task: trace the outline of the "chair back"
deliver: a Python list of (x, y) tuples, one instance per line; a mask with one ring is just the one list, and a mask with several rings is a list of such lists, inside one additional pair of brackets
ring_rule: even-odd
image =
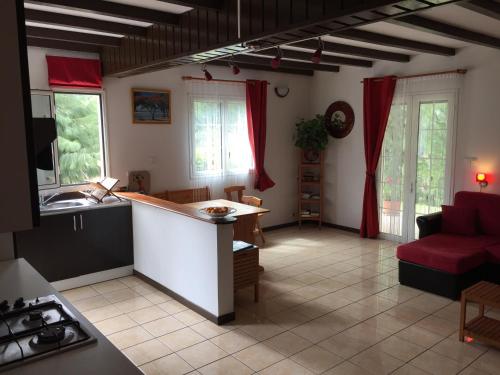
[(238, 217), (236, 222), (233, 224), (234, 232), (233, 239), (246, 242), (251, 244), (255, 244), (256, 240), (255, 239), (254, 231), (257, 224), (258, 216), (257, 214), (249, 214), (251, 215), (246, 215)]
[(257, 197), (253, 196), (242, 196), (241, 203), (256, 207), (261, 207), (263, 203), (263, 200)]
[(164, 192), (153, 193), (152, 195), (153, 197), (165, 200), (167, 200), (168, 192), (169, 191), (162, 191)]
[(237, 202), (241, 203), (242, 201), (243, 191), (247, 188), (244, 186), (230, 186), (223, 189), (226, 195), (227, 200), (234, 201), (232, 196), (235, 191), (237, 194)]
[(182, 204), (198, 202), (210, 200), (210, 191), (208, 186), (201, 188), (187, 189), (172, 191), (167, 191), (167, 200), (175, 203)]

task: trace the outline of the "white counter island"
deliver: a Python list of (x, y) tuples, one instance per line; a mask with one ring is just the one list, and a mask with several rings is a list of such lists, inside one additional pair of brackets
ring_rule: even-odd
[(119, 193), (120, 197), (130, 200), (132, 205), (134, 256), (134, 273), (158, 287), (179, 301), (217, 324), (222, 324), (234, 319), (233, 270), (233, 255), (232, 248), (233, 232), (232, 219), (217, 221), (210, 219), (196, 210), (182, 205), (135, 193)]

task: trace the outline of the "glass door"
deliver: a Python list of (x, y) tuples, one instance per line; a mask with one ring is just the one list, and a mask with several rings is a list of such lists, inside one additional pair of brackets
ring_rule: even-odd
[(405, 242), (418, 238), (418, 228), (416, 224), (416, 217), (441, 210), (441, 205), (449, 202), (451, 197), (452, 155), (455, 94), (443, 94), (415, 95), (402, 99), (395, 99), (392, 106), (379, 162), (378, 175), (378, 195), (380, 232), (387, 238), (398, 241)]

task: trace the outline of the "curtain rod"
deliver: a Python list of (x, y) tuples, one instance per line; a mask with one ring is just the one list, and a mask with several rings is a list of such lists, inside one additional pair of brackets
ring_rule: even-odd
[[(455, 69), (457, 70), (443, 71), (439, 72), (427, 73), (411, 75), (396, 77), (395, 78), (396, 80), (405, 79), (415, 78), (440, 75), (454, 73), (463, 75), (467, 73), (467, 69)], [(381, 80), (384, 78), (380, 77), (382, 78), (375, 79), (377, 80)], [(360, 81), (361, 84), (364, 81)]]
[[(211, 82), (218, 82), (235, 83), (246, 84), (246, 81), (238, 80), (233, 80), (217, 79), (213, 79), (209, 81), (206, 80), (205, 78), (188, 76), (182, 76), (182, 80), (198, 80), (202, 81)], [(269, 84), (271, 83), (267, 82), (268, 85), (271, 85)]]

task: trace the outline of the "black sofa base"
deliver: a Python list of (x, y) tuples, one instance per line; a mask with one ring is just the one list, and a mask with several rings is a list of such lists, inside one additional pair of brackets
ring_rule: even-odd
[[(418, 289), (445, 297), (456, 300), (460, 299), (461, 291), (482, 280), (488, 279), (487, 275), (489, 272), (483, 267), (479, 267), (461, 275), (456, 275), (448, 273), (416, 264), (399, 260), (399, 280), (400, 284)], [(496, 274), (500, 277), (499, 273)]]

